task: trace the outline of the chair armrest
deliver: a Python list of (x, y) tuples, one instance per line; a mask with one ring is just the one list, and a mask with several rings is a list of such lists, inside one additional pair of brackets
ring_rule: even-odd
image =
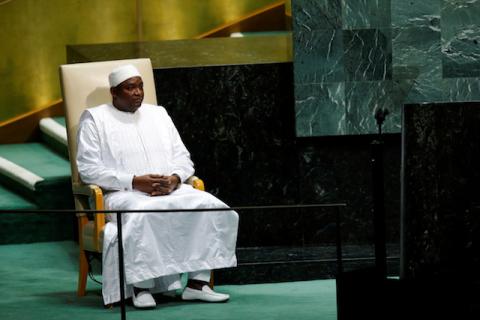
[[(91, 202), (89, 201), (92, 210), (104, 210), (103, 195), (103, 191), (99, 186), (90, 184), (90, 185), (78, 183), (72, 185), (73, 196), (86, 196), (93, 201)], [(105, 214), (101, 213), (94, 214), (94, 242), (97, 246), (97, 251), (101, 252), (102, 248), (100, 248), (100, 235), (105, 225)]]
[[(78, 183), (76, 183), (72, 185), (72, 190), (74, 195), (80, 195), (92, 197), (95, 201), (94, 205), (96, 207), (91, 209), (102, 210), (103, 208), (103, 192), (99, 186), (91, 184), (90, 185)], [(101, 200), (101, 202), (97, 202), (97, 200)]]
[(189, 184), (193, 186), (193, 188), (203, 191), (205, 191), (204, 183), (203, 180), (202, 180), (196, 176), (192, 176), (186, 180), (185, 183)]

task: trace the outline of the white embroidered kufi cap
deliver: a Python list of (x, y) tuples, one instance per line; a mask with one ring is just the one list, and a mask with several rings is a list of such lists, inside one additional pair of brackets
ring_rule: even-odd
[(130, 64), (126, 65), (124, 65), (116, 68), (112, 70), (112, 71), (109, 75), (109, 81), (110, 87), (115, 87), (117, 86), (124, 81), (130, 78), (138, 76), (141, 77), (140, 73), (136, 67)]

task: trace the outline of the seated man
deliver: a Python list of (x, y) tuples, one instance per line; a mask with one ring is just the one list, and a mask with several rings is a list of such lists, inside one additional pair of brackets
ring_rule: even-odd
[[(125, 262), (126, 297), (132, 296), (134, 306), (140, 308), (152, 308), (157, 304), (150, 293), (167, 292), (181, 288), (180, 274), (188, 272), (188, 282), (181, 299), (217, 302), (229, 300), (229, 295), (215, 292), (208, 286), (211, 270), (236, 266), (235, 250), (239, 216), (225, 204), (211, 194), (194, 189), (189, 185), (181, 183), (194, 174), (193, 163), (171, 119), (163, 107), (142, 103), (144, 95), (141, 75), (132, 64), (114, 69), (108, 78), (113, 102), (85, 110), (81, 117), (77, 137), (78, 145), (77, 164), (82, 182), (96, 184), (105, 190), (105, 208), (113, 210), (207, 208), (226, 208), (226, 211), (202, 212), (137, 213), (124, 214), (122, 219)], [(103, 250), (103, 282), (102, 291), (105, 304), (111, 304), (120, 300), (118, 279), (117, 230), (115, 223), (106, 223)], [(115, 214), (107, 217), (111, 222), (115, 221)]]

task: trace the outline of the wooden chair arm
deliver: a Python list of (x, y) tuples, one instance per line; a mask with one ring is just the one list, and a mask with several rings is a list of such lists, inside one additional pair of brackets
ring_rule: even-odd
[(73, 193), (74, 195), (78, 195), (89, 196), (96, 200), (98, 196), (100, 201), (101, 199), (102, 201), (100, 204), (95, 203), (96, 208), (97, 207), (101, 207), (103, 210), (103, 192), (100, 187), (96, 185), (90, 184), (89, 185), (80, 183), (74, 183), (72, 187)]
[[(90, 185), (78, 183), (79, 184), (73, 184), (72, 188), (74, 196), (87, 196), (92, 201), (89, 201), (92, 210), (104, 210), (103, 195), (103, 191), (99, 186), (90, 184)], [(100, 235), (105, 226), (105, 214), (101, 213), (94, 214), (94, 242), (97, 248), (96, 248), (98, 252), (102, 252), (102, 248), (100, 248)]]
[(205, 191), (204, 183), (203, 180), (202, 180), (196, 176), (192, 176), (186, 180), (186, 183), (192, 185), (193, 187), (194, 188), (203, 191)]

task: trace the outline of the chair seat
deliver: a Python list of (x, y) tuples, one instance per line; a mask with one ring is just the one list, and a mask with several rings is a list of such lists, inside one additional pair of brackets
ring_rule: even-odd
[[(97, 245), (95, 242), (95, 236), (94, 221), (90, 221), (84, 225), (82, 231), (84, 250), (88, 251), (97, 252), (102, 252), (103, 248), (104, 231), (103, 227), (99, 235), (99, 242)], [(95, 249), (98, 247), (100, 250)]]

